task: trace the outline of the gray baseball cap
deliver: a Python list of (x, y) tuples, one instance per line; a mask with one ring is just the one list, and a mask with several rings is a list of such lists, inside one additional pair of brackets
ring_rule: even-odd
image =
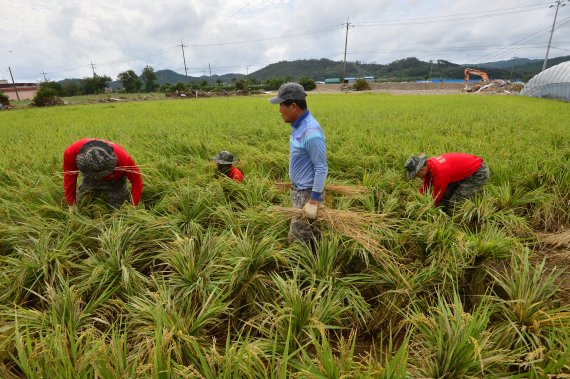
[(117, 166), (118, 160), (115, 154), (112, 146), (105, 142), (100, 140), (91, 140), (83, 145), (78, 154), (76, 160), (77, 167), (82, 174), (88, 177), (96, 179), (100, 179), (111, 174)]
[(269, 99), (270, 104), (279, 104), (287, 100), (305, 100), (307, 95), (302, 85), (297, 83), (289, 82), (284, 84), (279, 88), (277, 96)]
[(412, 180), (416, 175), (422, 167), (424, 167), (427, 161), (427, 156), (424, 154), (417, 156), (413, 156), (409, 157), (405, 164), (406, 175), (408, 180)]

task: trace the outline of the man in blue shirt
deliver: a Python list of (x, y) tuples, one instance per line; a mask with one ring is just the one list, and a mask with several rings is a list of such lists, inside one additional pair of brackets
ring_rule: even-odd
[(285, 83), (280, 88), (276, 97), (269, 99), (270, 104), (279, 104), (279, 111), (284, 121), (292, 126), (290, 141), (289, 175), (292, 183), (291, 190), (291, 196), (293, 207), (302, 208), (304, 217), (293, 217), (291, 224), (288, 237), (289, 242), (301, 241), (312, 246), (315, 240), (320, 239), (320, 231), (316, 221), (318, 207), (324, 200), (324, 187), (328, 171), (326, 155), (326, 147), (324, 134), (320, 126), (307, 109), (306, 93), (301, 85), (296, 83)]

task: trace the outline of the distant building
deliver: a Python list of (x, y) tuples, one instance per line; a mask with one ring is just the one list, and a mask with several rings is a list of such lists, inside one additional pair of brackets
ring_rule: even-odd
[[(370, 83), (374, 83), (374, 77), (372, 76), (365, 76), (363, 77), (348, 77), (344, 79), (344, 83), (355, 83), (357, 80), (362, 79)], [(341, 84), (341, 79), (339, 78), (327, 78), (329, 79), (325, 79), (325, 84)]]
[[(35, 83), (15, 83), (15, 85), (8, 83), (5, 79), (0, 82), (0, 91), (7, 95), (10, 101), (14, 101), (19, 99), (22, 100), (31, 100), (36, 95), (39, 86)], [(15, 94), (17, 89), (17, 95)]]

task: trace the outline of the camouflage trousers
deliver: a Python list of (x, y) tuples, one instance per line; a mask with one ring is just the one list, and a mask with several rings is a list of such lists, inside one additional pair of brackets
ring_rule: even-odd
[[(316, 241), (320, 240), (321, 234), (318, 221), (314, 220), (310, 221), (303, 216), (294, 216), (291, 222), (288, 237), (288, 243), (301, 242), (311, 246)], [(298, 189), (294, 186), (291, 186), (291, 194), (292, 206), (295, 208), (302, 208), (310, 198), (313, 189)]]
[(458, 202), (473, 197), (476, 192), (480, 191), (489, 178), (490, 176), (490, 171), (487, 165), (483, 162), (478, 170), (470, 176), (460, 181), (454, 182), (449, 184), (440, 202), (440, 204), (445, 212), (449, 213)]
[(116, 209), (125, 203), (129, 203), (131, 199), (130, 192), (127, 186), (127, 178), (124, 176), (115, 181), (106, 181), (98, 179), (94, 179), (87, 177), (83, 177), (77, 195), (77, 199), (78, 203), (92, 194), (104, 194), (107, 204), (111, 207)]

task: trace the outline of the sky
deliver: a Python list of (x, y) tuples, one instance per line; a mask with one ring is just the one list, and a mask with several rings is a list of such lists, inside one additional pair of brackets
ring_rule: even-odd
[[(106, 75), (115, 80), (120, 72), (133, 69), (139, 75), (147, 64), (156, 71), (166, 69), (193, 76), (233, 73), (249, 74), (272, 63), (302, 59), (320, 59), (343, 60), (346, 40), (346, 61), (353, 62), (387, 64), (399, 59), (414, 57), (424, 61), (444, 60), (463, 65), (520, 58), (544, 59), (556, 10), (555, 1), (533, 0), (422, 0), (152, 0), (11, 0), (0, 3), (0, 79), (11, 80), (9, 67), (17, 83), (90, 77), (94, 74)], [(567, 5), (559, 8), (548, 58), (570, 55), (570, 0), (557, 0)]]

